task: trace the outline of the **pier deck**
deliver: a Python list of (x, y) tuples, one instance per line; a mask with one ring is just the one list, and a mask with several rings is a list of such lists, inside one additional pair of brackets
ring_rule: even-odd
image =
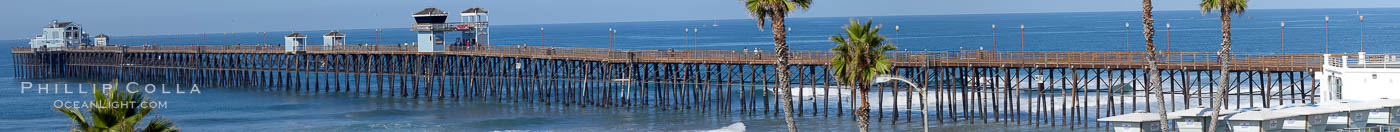
[[(57, 78), (154, 82), (171, 82), (219, 87), (245, 87), (265, 91), (301, 94), (347, 93), (355, 96), (505, 102), (545, 106), (642, 108), (675, 111), (771, 116), (781, 115), (776, 83), (789, 83), (793, 86), (795, 114), (803, 116), (846, 116), (856, 104), (849, 88), (830, 78), (833, 74), (825, 66), (832, 53), (828, 51), (793, 51), (792, 56), (792, 82), (776, 82), (774, 76), (774, 54), (770, 51), (716, 50), (647, 50), (517, 46), (450, 47), (444, 52), (416, 52), (413, 46), (383, 45), (347, 45), (331, 47), (306, 46), (304, 52), (285, 52), (281, 46), (142, 46), (70, 47), (48, 50), (17, 48), (11, 50), (17, 77), (26, 79)], [(1218, 92), (1228, 93), (1225, 108), (1269, 107), (1295, 103), (1311, 103), (1317, 101), (1319, 71), (1324, 61), (1323, 54), (1265, 53), (1235, 53), (1228, 73), (1220, 73), (1215, 53), (1185, 52), (1168, 52), (1161, 55), (1162, 80), (1169, 102), (1165, 107), (1149, 103), (1148, 89), (1141, 87), (1146, 83), (1145, 52), (955, 51), (894, 51), (887, 54), (896, 64), (890, 74), (907, 78), (922, 86), (917, 88), (897, 83), (877, 83), (871, 90), (872, 119), (879, 122), (917, 122), (915, 116), (939, 123), (993, 123), (1076, 128), (1100, 127), (1107, 124), (1093, 119), (1140, 110), (1157, 111), (1152, 107), (1164, 107), (1173, 110), (1209, 105), (1209, 97)], [(1217, 78), (1227, 74), (1229, 91), (1215, 91)], [(914, 112), (926, 107), (930, 113), (925, 115)]]
[[(424, 54), (482, 56), (539, 59), (561, 59), (608, 62), (657, 63), (749, 64), (763, 64), (775, 62), (775, 54), (770, 51), (707, 50), (643, 50), (555, 47), (496, 46), (473, 48), (453, 47), (459, 51), (433, 52), (429, 53), (417, 52), (414, 46), (380, 45), (361, 46), (353, 45), (333, 47), (307, 46), (304, 54)], [(925, 63), (939, 63), (947, 65), (985, 67), (1082, 68), (1146, 69), (1145, 52), (1065, 52), (1043, 51), (983, 51), (965, 50), (963, 51), (899, 51), (887, 52), (897, 66), (921, 66)], [(1233, 53), (1232, 70), (1307, 71), (1321, 70), (1322, 54), (1316, 53)], [(71, 47), (60, 49), (66, 52), (83, 53), (200, 53), (225, 54), (292, 54), (284, 51), (281, 46), (147, 46), (113, 47)], [(1158, 67), (1162, 69), (1177, 70), (1213, 70), (1220, 69), (1216, 53), (1196, 52), (1162, 52)], [(791, 60), (793, 65), (824, 65), (829, 62), (832, 53), (828, 51), (793, 51)], [(36, 51), (28, 48), (14, 48), (11, 53), (32, 53)]]

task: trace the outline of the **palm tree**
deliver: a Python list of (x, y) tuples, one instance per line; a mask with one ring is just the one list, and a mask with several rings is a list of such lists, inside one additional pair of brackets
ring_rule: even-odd
[(795, 132), (796, 128), (792, 112), (792, 104), (790, 82), (788, 66), (789, 51), (786, 40), (787, 30), (786, 31), (785, 19), (788, 13), (795, 10), (807, 10), (811, 4), (812, 0), (744, 0), (744, 3), (750, 15), (758, 21), (758, 27), (761, 31), (766, 21), (772, 21), (771, 25), (775, 47), (773, 51), (777, 53), (776, 69), (777, 87), (780, 91), (780, 95), (782, 102), (786, 122), (790, 131)]
[(846, 84), (850, 87), (859, 92), (858, 97), (861, 103), (860, 107), (854, 111), (857, 118), (857, 125), (862, 132), (868, 131), (869, 111), (869, 104), (866, 96), (869, 90), (869, 85), (871, 80), (878, 75), (889, 72), (892, 67), (891, 61), (885, 57), (884, 52), (896, 49), (896, 47), (888, 45), (883, 45), (885, 37), (878, 34), (880, 26), (871, 27), (872, 20), (868, 20), (863, 24), (853, 19), (850, 24), (843, 28), (846, 32), (846, 36), (833, 36), (829, 39), (840, 44), (836, 47), (831, 49), (834, 55), (831, 61), (831, 69), (839, 82)]
[[(1231, 39), (1230, 20), (1231, 22), (1230, 14), (1243, 14), (1247, 6), (1247, 0), (1201, 0), (1200, 6), (1202, 13), (1207, 13), (1211, 11), (1218, 11), (1220, 14), (1222, 39), (1221, 48), (1217, 53), (1221, 65), (1220, 76), (1217, 82), (1218, 89), (1214, 91), (1217, 93), (1213, 98), (1211, 103), (1212, 107), (1211, 123), (1218, 121), (1221, 103), (1223, 105), (1223, 97), (1228, 93), (1229, 69), (1229, 62), (1232, 58), (1230, 54)], [(1207, 129), (1212, 132), (1216, 129), (1216, 125), (1209, 125), (1211, 126)]]
[(1166, 105), (1162, 89), (1165, 88), (1161, 85), (1160, 78), (1160, 71), (1157, 66), (1158, 64), (1158, 52), (1155, 51), (1155, 46), (1154, 39), (1155, 31), (1154, 20), (1152, 12), (1153, 8), (1151, 0), (1142, 0), (1143, 15), (1142, 16), (1144, 32), (1143, 33), (1145, 38), (1148, 55), (1146, 58), (1149, 70), (1148, 73), (1149, 81), (1147, 81), (1148, 89), (1153, 89), (1157, 98), (1159, 118), (1163, 120), (1158, 122), (1162, 130), (1170, 130), (1169, 124), (1164, 120), (1168, 118), (1166, 111)]
[[(137, 93), (136, 94), (118, 91), (110, 91), (105, 93), (93, 87), (93, 93), (94, 99), (92, 103), (98, 105), (88, 107), (88, 112), (86, 115), (77, 108), (54, 108), (71, 118), (75, 122), (74, 127), (71, 131), (77, 132), (138, 131), (136, 128), (142, 118), (148, 115), (153, 109), (134, 102), (143, 102), (147, 101), (141, 94)], [(173, 122), (157, 117), (147, 123), (144, 128), (138, 130), (145, 132), (176, 132), (180, 131)], [(113, 104), (115, 103), (130, 103), (130, 106), (108, 106), (103, 104)], [(112, 85), (117, 85), (114, 80)]]

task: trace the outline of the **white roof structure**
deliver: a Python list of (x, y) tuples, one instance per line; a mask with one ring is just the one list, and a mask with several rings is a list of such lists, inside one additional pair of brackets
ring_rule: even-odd
[(425, 9), (418, 11), (420, 12), (415, 12), (415, 13), (411, 15), (415, 17), (424, 16), (445, 16), (448, 14), (447, 13), (436, 8), (425, 8)]
[(1299, 104), (1297, 105), (1292, 105), (1284, 106), (1275, 110), (1275, 112), (1295, 114), (1296, 115), (1307, 115), (1324, 114), (1331, 113), (1340, 112), (1341, 110), (1319, 107), (1318, 105), (1308, 104)]
[(1381, 107), (1400, 107), (1400, 99), (1393, 99), (1385, 98), (1381, 98), (1379, 99), (1370, 101), (1369, 100), (1367, 104), (1374, 105)]
[(337, 31), (334, 31), (330, 32), (322, 36), (337, 37), (343, 37), (346, 35), (342, 33)]
[(1319, 105), (1319, 106), (1332, 109), (1343, 111), (1350, 111), (1365, 110), (1381, 108), (1380, 106), (1374, 105), (1369, 105), (1365, 103), (1355, 102), (1347, 100), (1337, 100), (1334, 102), (1330, 102), (1322, 104)]
[[(1116, 122), (1143, 122), (1160, 121), (1161, 119), (1159, 113), (1149, 113), (1145, 111), (1139, 110), (1132, 113), (1114, 116), (1097, 119), (1097, 121)], [(1174, 117), (1168, 116), (1168, 120), (1178, 119), (1180, 117)]]
[(481, 8), (470, 8), (462, 12), (461, 13), (462, 16), (475, 16), (484, 15), (488, 13), (487, 11)]
[[(1198, 117), (1205, 116), (1210, 116), (1213, 110), (1214, 109), (1202, 106), (1198, 106), (1198, 107), (1190, 109), (1181, 110), (1173, 112), (1168, 113), (1169, 116), (1175, 118), (1183, 117), (1188, 116), (1194, 116)], [(1237, 113), (1240, 111), (1225, 109), (1227, 110), (1221, 110), (1220, 113), (1222, 115), (1227, 115), (1235, 113)]]
[(1271, 111), (1265, 111), (1261, 108), (1256, 108), (1251, 110), (1237, 113), (1231, 115), (1220, 117), (1220, 119), (1225, 120), (1248, 121), (1258, 121), (1271, 120), (1285, 118), (1293, 116), (1297, 116), (1294, 114), (1286, 113)]
[(302, 34), (298, 33), (292, 33), (284, 37), (291, 38), (305, 38), (306, 36)]

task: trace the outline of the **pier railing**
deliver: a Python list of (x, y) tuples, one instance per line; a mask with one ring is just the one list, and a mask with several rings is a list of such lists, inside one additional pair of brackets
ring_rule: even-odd
[(1341, 68), (1400, 68), (1400, 55), (1394, 54), (1367, 54), (1363, 56), (1356, 54), (1332, 54), (1329, 56), (1324, 57), (1327, 61), (1325, 62), (1328, 67)]
[[(1068, 52), (1046, 51), (1003, 51), (961, 50), (959, 51), (894, 51), (886, 53), (897, 66), (922, 66), (931, 64), (994, 67), (1040, 67), (1109, 68), (1146, 68), (1145, 52)], [(776, 55), (773, 51), (753, 50), (648, 50), (531, 46), (506, 45), (468, 46), (448, 46), (449, 51), (433, 52), (439, 54), (499, 56), (537, 58), (577, 59), (618, 62), (706, 63), (726, 63), (761, 64), (774, 62)], [(1300, 53), (1234, 53), (1230, 69), (1247, 70), (1298, 71), (1321, 69), (1322, 63), (1322, 54)], [(76, 52), (162, 52), (185, 53), (288, 53), (279, 45), (228, 45), (226, 46), (96, 46), (68, 47), (49, 49)], [(1159, 67), (1166, 69), (1183, 69), (1206, 70), (1219, 68), (1219, 56), (1214, 53), (1204, 52), (1164, 52), (1159, 55)], [(305, 53), (320, 54), (419, 54), (414, 45), (352, 45), (322, 46), (312, 45), (303, 47)], [(830, 51), (799, 51), (791, 52), (791, 63), (801, 65), (825, 65), (833, 55)], [(1364, 61), (1373, 62), (1389, 62), (1397, 57), (1390, 55), (1375, 55)], [(16, 48), (11, 52), (31, 52), (35, 50), (24, 48)], [(1345, 56), (1344, 53), (1332, 56)]]
[[(854, 106), (851, 89), (833, 78), (826, 64), (835, 53), (822, 50), (792, 51), (791, 81), (776, 81), (772, 65), (777, 56), (773, 51), (753, 50), (647, 50), (503, 45), (473, 46), (446, 46), (447, 52), (418, 52), (414, 45), (372, 45), (302, 46), (303, 51), (288, 52), (281, 45), (232, 45), (228, 46), (93, 46), (43, 49), (12, 48), (16, 78), (54, 78), (135, 80), (145, 82), (176, 82), (220, 86), (230, 86), (291, 93), (349, 93), (361, 96), (448, 99), (594, 107), (636, 107), (746, 115), (778, 115), (777, 83), (789, 83), (797, 100), (793, 110), (805, 116), (841, 116)], [(1285, 104), (1314, 103), (1319, 100), (1321, 69), (1366, 62), (1355, 67), (1396, 60), (1394, 55), (1369, 55), (1364, 59), (1353, 54), (1237, 53), (1232, 55), (1230, 72), (1220, 72), (1220, 55), (1202, 52), (1168, 52), (1158, 55), (1162, 87), (1169, 104), (1149, 103), (1147, 83), (1146, 54), (1140, 52), (960, 51), (891, 51), (886, 54), (896, 65), (888, 75), (907, 78), (917, 85), (878, 83), (871, 86), (872, 121), (899, 122), (901, 117), (929, 117), (923, 120), (951, 123), (994, 122), (1076, 128), (1100, 127), (1108, 124), (1093, 119), (1155, 108), (1181, 109), (1203, 106), (1218, 93), (1226, 93), (1225, 109), (1280, 106)], [(1222, 76), (1234, 81), (1224, 81), (1231, 91), (1217, 91)], [(915, 109), (931, 112), (924, 114), (914, 113)], [(905, 123), (919, 119), (904, 118)]]
[(413, 24), (411, 30), (414, 31), (454, 31), (465, 30), (470, 28), (479, 27), (487, 27), (487, 23), (483, 22), (448, 22), (450, 23), (428, 24)]

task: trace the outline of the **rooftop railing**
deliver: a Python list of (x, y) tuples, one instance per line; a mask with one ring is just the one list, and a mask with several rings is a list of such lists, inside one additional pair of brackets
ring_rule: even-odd
[(488, 23), (484, 22), (450, 22), (446, 23), (422, 24), (413, 24), (411, 30), (414, 31), (453, 31), (466, 30), (467, 28), (480, 27), (488, 27)]

